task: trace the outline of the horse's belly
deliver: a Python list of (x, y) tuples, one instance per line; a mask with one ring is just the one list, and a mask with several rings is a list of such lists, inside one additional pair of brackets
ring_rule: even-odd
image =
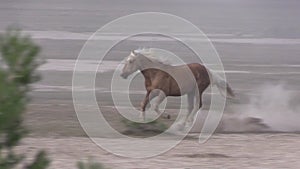
[(195, 83), (186, 82), (182, 82), (178, 84), (176, 83), (172, 83), (175, 84), (171, 86), (173, 87), (170, 87), (170, 94), (173, 96), (180, 96), (188, 93), (194, 90), (195, 86)]

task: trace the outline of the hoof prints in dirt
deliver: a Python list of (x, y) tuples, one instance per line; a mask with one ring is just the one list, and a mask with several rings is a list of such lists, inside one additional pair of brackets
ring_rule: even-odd
[(221, 122), (218, 128), (217, 132), (221, 133), (234, 132), (251, 132), (257, 133), (264, 132), (268, 132), (271, 130), (269, 126), (264, 123), (262, 119), (251, 117), (242, 118), (228, 117), (225, 116)]

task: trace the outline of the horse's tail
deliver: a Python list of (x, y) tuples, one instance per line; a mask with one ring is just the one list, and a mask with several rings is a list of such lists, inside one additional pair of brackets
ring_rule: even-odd
[[(217, 74), (211, 71), (209, 71), (210, 76), (211, 80), (211, 84), (217, 86), (221, 94), (225, 97), (230, 98), (234, 98), (235, 96), (235, 95), (232, 89), (226, 81)], [(227, 95), (224, 93), (227, 92)]]

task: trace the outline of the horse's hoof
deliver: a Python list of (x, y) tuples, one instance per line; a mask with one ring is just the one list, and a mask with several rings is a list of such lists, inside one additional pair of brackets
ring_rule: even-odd
[(190, 131), (193, 126), (193, 123), (191, 123), (187, 122), (184, 127), (184, 131)]
[(174, 123), (176, 124), (172, 124), (174, 125), (173, 128), (174, 131), (183, 131), (185, 125), (182, 123)]
[(171, 116), (169, 114), (165, 117), (168, 119), (171, 119)]
[(171, 119), (171, 117), (168, 113), (167, 115), (163, 115), (163, 118), (167, 119)]

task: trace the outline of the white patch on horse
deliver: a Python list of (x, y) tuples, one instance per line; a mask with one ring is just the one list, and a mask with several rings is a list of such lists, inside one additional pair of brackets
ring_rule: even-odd
[(161, 52), (160, 54), (155, 52), (155, 49), (151, 48), (145, 48), (141, 49), (137, 49), (133, 51), (133, 52), (137, 54), (141, 54), (153, 62), (156, 62), (164, 64), (169, 65), (170, 61), (164, 56), (161, 55)]
[(127, 57), (126, 61), (128, 62), (134, 59), (135, 56), (136, 58), (136, 56), (132, 51), (128, 57)]

